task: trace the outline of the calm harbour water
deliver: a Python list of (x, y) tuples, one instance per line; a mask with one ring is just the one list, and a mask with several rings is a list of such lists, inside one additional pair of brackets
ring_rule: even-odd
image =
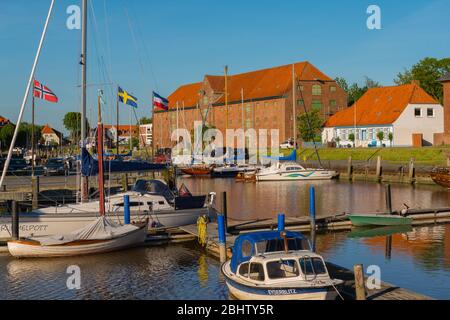
[[(224, 280), (220, 274), (219, 262), (201, 252), (195, 243), (180, 244), (134, 249), (110, 254), (64, 259), (17, 260), (0, 254), (0, 299), (228, 299), (228, 293)], [(450, 299), (450, 224), (404, 230), (392, 236), (392, 250), (386, 253), (386, 236), (358, 238), (362, 234), (346, 232), (319, 234), (316, 241), (317, 251), (330, 261), (349, 268), (358, 263), (381, 266), (382, 280), (435, 298)], [(308, 184), (286, 182), (253, 184), (236, 183), (232, 180), (188, 179), (181, 180), (195, 193), (228, 191), (229, 201), (229, 215), (238, 218), (262, 218), (275, 217), (278, 211), (291, 216), (307, 215), (308, 210)], [(313, 182), (317, 189), (317, 214), (326, 215), (345, 212), (369, 212), (384, 211), (384, 187), (378, 184), (366, 183), (345, 183), (337, 181)], [(404, 203), (413, 208), (450, 207), (450, 192), (435, 186), (417, 186), (393, 185), (393, 208), (402, 208)], [(68, 290), (66, 286), (67, 275), (66, 270), (69, 265), (78, 265), (81, 270), (81, 290)]]

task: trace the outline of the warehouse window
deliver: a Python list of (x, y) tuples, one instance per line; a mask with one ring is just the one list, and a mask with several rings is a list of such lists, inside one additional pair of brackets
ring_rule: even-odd
[(322, 93), (322, 87), (319, 85), (313, 85), (312, 88), (312, 94), (315, 95), (321, 95)]
[(330, 100), (330, 105), (331, 107), (335, 107), (337, 105), (336, 100)]
[(319, 100), (313, 100), (312, 103), (312, 109), (315, 110), (321, 110), (323, 105), (322, 106), (322, 102)]
[(304, 100), (297, 100), (297, 105), (299, 106), (303, 106), (304, 104)]
[(330, 86), (330, 92), (336, 92), (336, 87), (334, 86)]

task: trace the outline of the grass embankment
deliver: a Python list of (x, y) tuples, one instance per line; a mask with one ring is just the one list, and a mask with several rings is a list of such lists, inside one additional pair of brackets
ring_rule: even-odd
[[(392, 163), (407, 163), (411, 158), (415, 159), (415, 163), (423, 165), (429, 165), (444, 166), (447, 162), (447, 157), (450, 152), (450, 147), (425, 147), (421, 148), (383, 148), (379, 149), (369, 148), (354, 148), (350, 149), (322, 148), (318, 149), (321, 159), (326, 161), (341, 160), (347, 160), (351, 156), (354, 161), (365, 161), (373, 159), (376, 159), (377, 156), (381, 156), (383, 161), (386, 161)], [(318, 160), (314, 149), (302, 149), (298, 151), (298, 158), (302, 160)], [(285, 150), (284, 154), (289, 154), (289, 152)]]

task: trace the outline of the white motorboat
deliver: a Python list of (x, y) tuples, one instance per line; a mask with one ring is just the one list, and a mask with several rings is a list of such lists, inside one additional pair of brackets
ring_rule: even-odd
[(344, 281), (336, 279), (331, 279), (323, 258), (307, 249), (303, 235), (299, 233), (289, 232), (268, 231), (245, 234), (238, 237), (235, 242), (232, 259), (222, 265), (222, 272), (226, 279), (226, 283), (231, 295), (240, 300), (335, 300), (339, 293), (337, 288)]
[(330, 170), (305, 168), (297, 163), (293, 162), (276, 162), (271, 166), (267, 168), (260, 170), (256, 175), (257, 181), (286, 181), (309, 180), (329, 180), (334, 178), (338, 176), (338, 172)]
[[(117, 194), (106, 198), (105, 206), (106, 210), (106, 216), (115, 223), (120, 224), (124, 222), (124, 196), (128, 194), (130, 202), (131, 221), (139, 222), (149, 218), (148, 228), (173, 228), (196, 223), (198, 217), (205, 215), (214, 221), (215, 217), (215, 211), (211, 206), (214, 197), (207, 199), (207, 195), (199, 196), (175, 196), (163, 181), (157, 180), (138, 180), (131, 191)], [(95, 200), (90, 202), (48, 207), (39, 209), (29, 213), (20, 213), (20, 235), (24, 237), (41, 236), (56, 234), (65, 234), (84, 227), (98, 218), (100, 202)], [(6, 239), (11, 237), (11, 215), (1, 215), (0, 220), (0, 239)]]

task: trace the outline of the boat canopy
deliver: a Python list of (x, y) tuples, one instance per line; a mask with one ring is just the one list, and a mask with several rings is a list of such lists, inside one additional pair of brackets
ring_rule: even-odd
[[(264, 231), (252, 233), (244, 234), (236, 238), (233, 248), (233, 255), (231, 261), (231, 270), (235, 273), (237, 272), (237, 268), (240, 264), (250, 260), (252, 256), (269, 252), (279, 252), (284, 250), (284, 240), (279, 231)], [(286, 236), (288, 240), (288, 246), (289, 250), (310, 250), (307, 238), (302, 233), (286, 231)]]

